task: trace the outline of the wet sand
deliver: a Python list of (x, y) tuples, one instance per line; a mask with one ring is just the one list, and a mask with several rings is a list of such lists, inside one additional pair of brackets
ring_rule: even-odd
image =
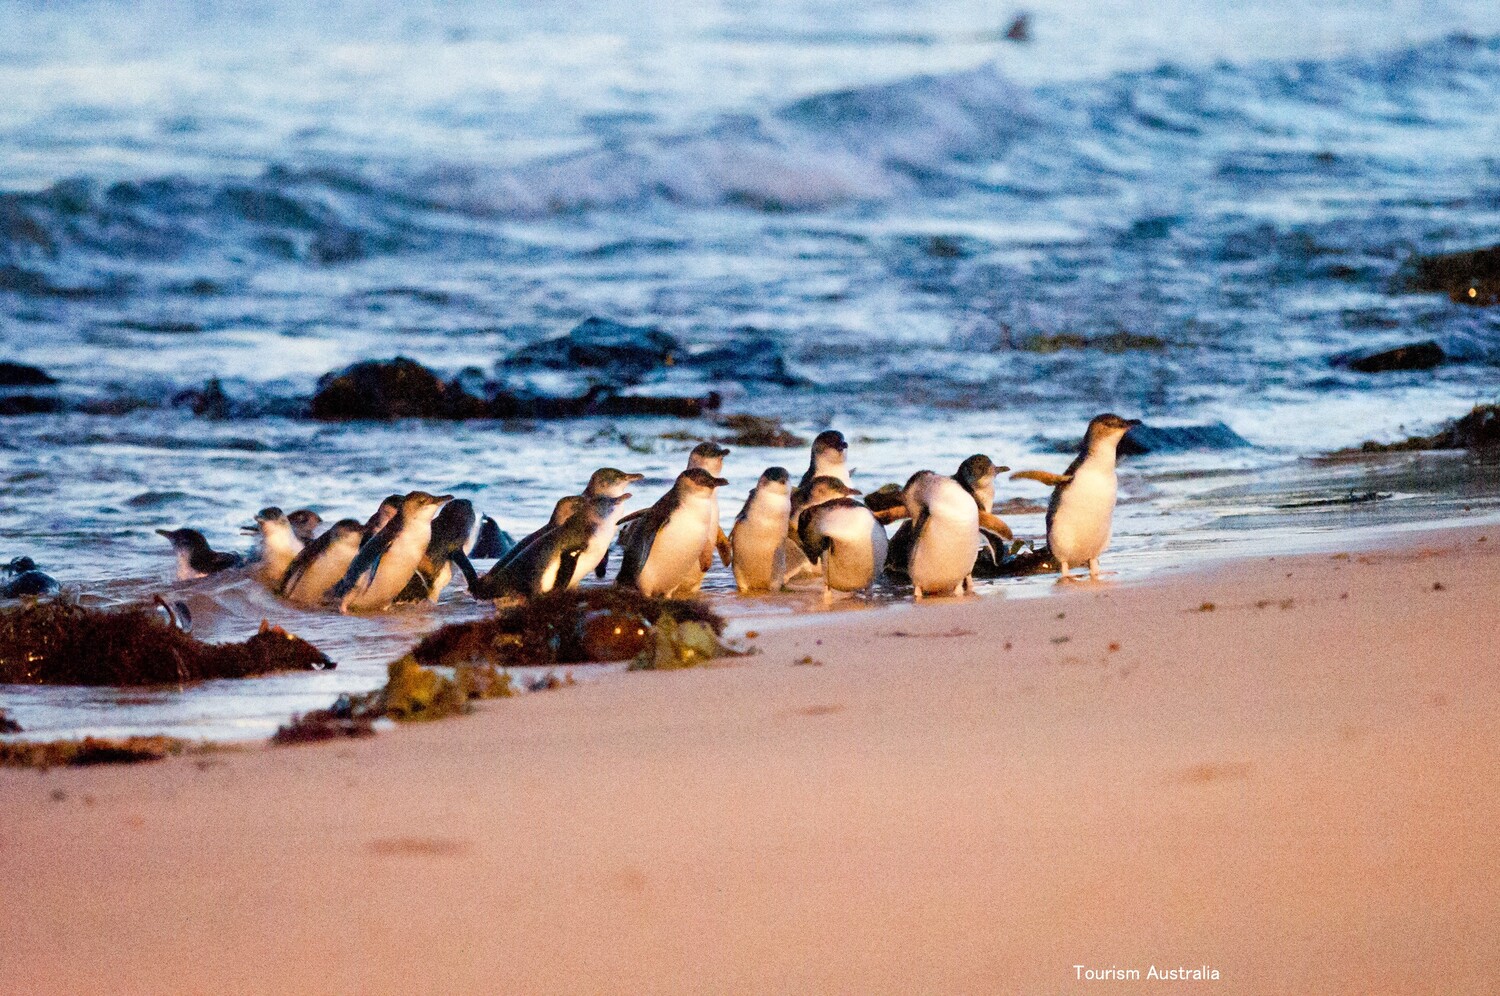
[[(625, 675), (486, 705), (474, 716), (332, 745), (230, 752), (114, 770), (0, 771), (1, 992), (1011, 992), (1456, 993), (1500, 988), (1500, 855), (1492, 835), (1500, 819), (1500, 626), (1500, 527), (1420, 534), (1384, 551), (1253, 560), (1130, 586), (1073, 585), (1048, 598), (952, 601), (792, 620), (749, 641), (760, 654), (707, 670)], [(1210, 968), (1219, 981), (1086, 981), (1079, 971), (1150, 970)]]

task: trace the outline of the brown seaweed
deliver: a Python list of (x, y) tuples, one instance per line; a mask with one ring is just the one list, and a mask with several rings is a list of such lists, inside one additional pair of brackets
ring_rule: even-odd
[[(697, 601), (651, 598), (629, 589), (612, 587), (555, 591), (498, 612), (492, 619), (446, 625), (427, 636), (413, 649), (413, 656), (421, 665), (453, 665), (482, 661), (498, 667), (544, 667), (600, 661), (599, 644), (583, 637), (596, 628), (585, 623), (603, 618), (596, 613), (607, 613), (625, 627), (635, 622), (640, 629), (653, 628), (663, 616), (669, 616), (677, 623), (694, 622), (706, 625), (716, 635), (723, 632), (724, 619)], [(615, 659), (632, 656), (650, 644), (642, 631), (640, 642)]]
[(195, 750), (212, 749), (207, 746), (165, 736), (135, 736), (124, 738), (103, 738), (87, 737), (81, 740), (0, 743), (0, 766), (47, 768), (59, 766), (82, 766), (153, 761)]
[(255, 635), (240, 643), (208, 644), (173, 626), (157, 612), (141, 607), (106, 610), (88, 608), (63, 600), (0, 608), (0, 683), (23, 684), (133, 686), (171, 684), (222, 678), (241, 678), (285, 670), (319, 670), (335, 665), (313, 645), (265, 621)]

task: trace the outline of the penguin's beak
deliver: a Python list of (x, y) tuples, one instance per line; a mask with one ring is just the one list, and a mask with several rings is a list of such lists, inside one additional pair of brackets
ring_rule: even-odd
[(1128, 419), (1126, 422), (1127, 427), (1132, 428), (1143, 424), (1142, 420), (1138, 419)]
[(712, 479), (715, 487), (723, 487), (729, 485), (729, 480), (717, 477)]
[(618, 496), (616, 500), (616, 504), (622, 504), (629, 499), (633, 497), (632, 493), (627, 492)]
[(430, 499), (430, 503), (436, 505), (442, 505), (454, 500), (455, 496), (450, 494), (451, 495), (444, 495), (434, 496)]
[(242, 526), (240, 528), (241, 533), (249, 535), (259, 534), (260, 528), (258, 522)]
[(170, 537), (172, 531), (165, 529), (159, 528), (154, 531), (158, 534), (165, 537)]
[(1012, 469), (1008, 466), (999, 466), (995, 468), (995, 473), (998, 474), (1007, 472)]
[(625, 475), (625, 481), (628, 483), (632, 483), (646, 479), (644, 474), (631, 473)]

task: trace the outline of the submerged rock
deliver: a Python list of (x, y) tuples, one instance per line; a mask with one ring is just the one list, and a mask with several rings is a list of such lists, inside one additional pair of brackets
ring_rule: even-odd
[(1481, 306), (1500, 304), (1500, 245), (1475, 250), (1415, 257), (1409, 264), (1409, 276), (1402, 282), (1402, 290), (1445, 293), (1453, 302)]
[(0, 734), (11, 734), (23, 732), (22, 727), (8, 716), (4, 710), (0, 708)]
[(1132, 427), (1119, 442), (1118, 453), (1123, 455), (1233, 449), (1251, 447), (1250, 443), (1221, 421), (1202, 425), (1162, 427), (1143, 424)]
[(1333, 361), (1335, 365), (1345, 365), (1359, 373), (1377, 373), (1407, 370), (1425, 370), (1434, 368), (1446, 361), (1447, 355), (1437, 342), (1429, 340), (1405, 345), (1366, 356), (1336, 357)]
[(56, 413), (62, 411), (64, 406), (60, 398), (23, 394), (19, 395), (0, 396), (0, 417)]

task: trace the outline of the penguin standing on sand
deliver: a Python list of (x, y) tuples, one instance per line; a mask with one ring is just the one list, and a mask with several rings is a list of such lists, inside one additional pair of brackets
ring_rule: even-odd
[(183, 581), (201, 578), (244, 565), (244, 559), (239, 553), (214, 551), (202, 533), (188, 527), (174, 530), (156, 529), (157, 533), (168, 540), (177, 556), (177, 580)]
[(614, 496), (603, 495), (581, 500), (578, 506), (563, 524), (546, 526), (518, 545), (516, 554), (496, 566), (473, 586), (475, 597), (491, 599), (511, 595), (534, 596), (575, 587), (594, 565), (590, 562), (609, 546), (624, 502), (633, 496), (628, 492)]
[(341, 611), (374, 611), (388, 608), (410, 581), (427, 551), (431, 537), (432, 522), (442, 505), (453, 499), (452, 495), (435, 496), (420, 490), (406, 495), (394, 517), (374, 536), (364, 543), (343, 578), (330, 590), (329, 597), (338, 600)]
[(703, 553), (712, 546), (716, 506), (715, 489), (729, 483), (700, 467), (692, 467), (678, 476), (671, 490), (635, 520), (624, 541), (624, 559), (615, 583), (637, 589), (647, 596), (685, 594), (698, 590), (705, 572)]
[(478, 518), (471, 501), (458, 499), (445, 504), (433, 521), (427, 549), (413, 576), (395, 601), (402, 602), (426, 600), (435, 603), (452, 578), (453, 567), (457, 567), (464, 577), (466, 586), (471, 592), (478, 578), (466, 552), (472, 545), (478, 529)]
[(297, 538), (287, 517), (279, 507), (266, 507), (256, 514), (254, 525), (242, 527), (242, 532), (258, 536), (257, 550), (251, 559), (251, 570), (257, 580), (274, 590), (280, 585), (288, 567), (303, 547), (302, 541)]
[(907, 513), (911, 520), (910, 549), (904, 568), (918, 600), (929, 594), (968, 593), (973, 591), (972, 574), (981, 540), (978, 508), (972, 496), (954, 479), (924, 469), (913, 475), (901, 490)]
[[(717, 478), (722, 476), (724, 459), (731, 451), (714, 442), (701, 442), (690, 452), (687, 469), (700, 468)], [(730, 566), (732, 561), (732, 548), (721, 527), (718, 502), (716, 496), (712, 503), (712, 521), (711, 540), (704, 552), (703, 571), (707, 571), (711, 565), (713, 553), (716, 549), (724, 566)]]
[(810, 503), (798, 516), (797, 531), (805, 556), (821, 567), (824, 605), (830, 604), (833, 591), (850, 592), (869, 588), (885, 567), (888, 543), (884, 527), (869, 508), (854, 497), (860, 493), (832, 476), (814, 478), (809, 487)]
[(754, 591), (777, 591), (783, 586), (786, 572), (785, 544), (791, 517), (791, 498), (788, 470), (778, 466), (768, 468), (761, 476), (737, 516), (730, 535), (733, 571), (738, 589), (742, 594)]
[(363, 538), (363, 526), (355, 519), (342, 519), (305, 545), (290, 564), (276, 592), (294, 602), (305, 605), (319, 605), (330, 588), (344, 576), (360, 549)]
[(1060, 582), (1071, 580), (1070, 572), (1073, 566), (1087, 563), (1091, 580), (1099, 577), (1099, 557), (1108, 546), (1112, 532), (1112, 518), (1117, 496), (1116, 460), (1119, 441), (1139, 420), (1128, 420), (1111, 413), (1104, 413), (1090, 420), (1078, 455), (1062, 475), (1038, 471), (1023, 471), (1012, 475), (1012, 479), (1029, 479), (1054, 486), (1046, 517), (1048, 547), (1059, 564)]

